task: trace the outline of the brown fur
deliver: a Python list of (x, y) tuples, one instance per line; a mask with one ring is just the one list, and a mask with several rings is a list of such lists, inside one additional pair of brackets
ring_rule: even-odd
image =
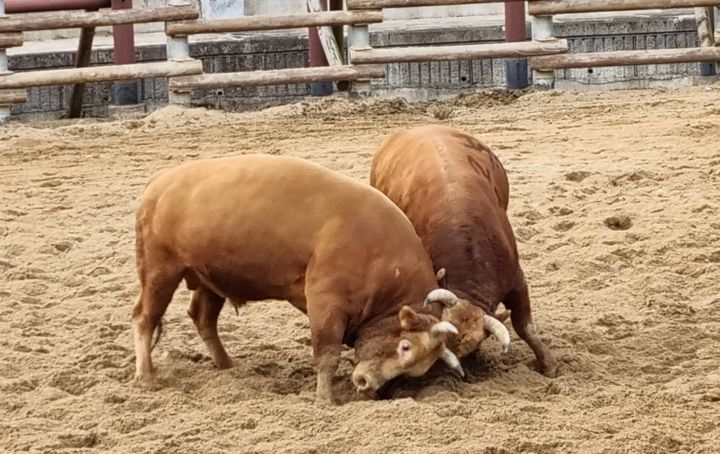
[[(380, 192), (319, 166), (295, 158), (257, 155), (194, 161), (153, 175), (137, 211), (137, 265), (142, 291), (133, 313), (137, 360), (136, 377), (141, 380), (152, 380), (149, 340), (181, 280), (194, 292), (188, 311), (218, 368), (233, 365), (217, 334), (217, 318), (227, 298), (236, 306), (250, 300), (284, 299), (309, 316), (314, 354), (318, 370), (318, 396), (324, 400), (332, 399), (330, 383), (338, 364), (341, 343), (364, 345), (356, 354), (361, 362), (380, 362), (384, 369), (402, 373), (408, 368), (399, 366), (395, 350), (401, 338), (409, 340), (419, 358), (433, 362), (440, 355), (435, 351), (442, 338), (427, 346), (427, 321), (438, 321), (439, 312), (424, 314), (421, 304), (425, 295), (437, 286), (430, 259), (406, 216)], [(379, 383), (389, 379), (385, 375), (371, 378)], [(400, 314), (414, 323), (401, 325)], [(365, 368), (366, 374), (381, 373)]]
[(371, 174), (371, 185), (382, 191), (406, 213), (426, 247), (436, 268), (444, 267), (446, 271), (443, 281), (448, 289), (492, 315), (501, 301), (512, 313), (511, 318), (516, 332), (533, 348), (543, 372), (551, 376), (557, 375), (557, 362), (534, 330), (527, 287), (519, 259), (515, 238), (506, 213), (509, 201), (509, 184), (505, 170), (491, 148), (469, 135), (450, 127), (431, 125), (406, 130), (392, 135), (384, 141), (373, 160)]

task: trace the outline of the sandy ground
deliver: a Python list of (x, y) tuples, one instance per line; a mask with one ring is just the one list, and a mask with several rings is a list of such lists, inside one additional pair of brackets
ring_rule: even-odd
[[(720, 217), (720, 85), (672, 91), (621, 91), (608, 93), (478, 94), (425, 105), (409, 105), (399, 100), (360, 102), (325, 100), (242, 114), (167, 108), (140, 120), (9, 125), (0, 132), (0, 452), (203, 452), (514, 453), (717, 452), (720, 441)], [(334, 408), (316, 404), (307, 318), (284, 302), (252, 303), (236, 314), (227, 306), (221, 315), (220, 332), (237, 367), (222, 372), (215, 369), (185, 310), (190, 294), (179, 290), (166, 315), (165, 334), (154, 354), (162, 387), (153, 391), (131, 386), (134, 363), (129, 316), (138, 288), (134, 264), (133, 212), (150, 172), (191, 159), (248, 152), (296, 154), (367, 182), (372, 154), (386, 134), (397, 128), (434, 122), (455, 125), (493, 144), (511, 179), (511, 216), (531, 289), (536, 319), (542, 334), (562, 363), (563, 376), (552, 380), (534, 372), (532, 351), (514, 335), (510, 353), (502, 356), (494, 339), (465, 364), (471, 375), (465, 383), (442, 373), (401, 384), (389, 401), (361, 401), (350, 385), (351, 351), (346, 352), (334, 387), (343, 404)]]

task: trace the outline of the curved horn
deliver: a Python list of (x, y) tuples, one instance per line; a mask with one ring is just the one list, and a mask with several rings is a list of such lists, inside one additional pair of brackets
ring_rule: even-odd
[(442, 333), (451, 333), (457, 335), (460, 333), (455, 326), (451, 323), (446, 321), (442, 321), (434, 324), (430, 329), (430, 333), (432, 337), (438, 337)]
[(510, 335), (507, 329), (503, 323), (491, 316), (485, 315), (484, 318), (485, 329), (496, 337), (500, 341), (504, 353), (507, 352), (510, 344)]
[(440, 302), (444, 307), (449, 308), (454, 306), (459, 303), (459, 299), (455, 294), (450, 291), (446, 289), (435, 289), (430, 292), (425, 298), (423, 302), (423, 306), (428, 306), (434, 302)]
[(447, 348), (444, 348), (442, 354), (441, 359), (455, 372), (460, 375), (461, 378), (465, 378), (465, 373), (463, 369), (459, 360), (455, 354)]

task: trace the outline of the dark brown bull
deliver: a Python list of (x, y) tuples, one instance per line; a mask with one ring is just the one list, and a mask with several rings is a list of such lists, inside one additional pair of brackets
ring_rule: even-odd
[(445, 335), (457, 332), (453, 325), (439, 320), (441, 309), (424, 307), (423, 299), (435, 300), (432, 291), (438, 287), (430, 259), (411, 223), (398, 207), (377, 190), (322, 167), (297, 158), (258, 155), (193, 161), (155, 174), (145, 190), (137, 212), (136, 229), (137, 266), (142, 290), (132, 315), (136, 354), (136, 380), (152, 381), (151, 338), (182, 279), (194, 293), (188, 311), (216, 366), (223, 369), (233, 365), (218, 336), (217, 319), (226, 299), (238, 306), (250, 300), (286, 300), (309, 317), (314, 357), (317, 369), (317, 398), (332, 401), (331, 380), (338, 366), (342, 342), (354, 348), (358, 362), (352, 378), (359, 391), (376, 390), (389, 380), (400, 375), (418, 376), (424, 374), (438, 358), (457, 368), (458, 360), (444, 345)]
[[(449, 127), (430, 125), (402, 131), (392, 135), (385, 140), (373, 159), (370, 184), (382, 191), (402, 209), (410, 219), (428, 251), (435, 267), (447, 269), (444, 285), (463, 300), (468, 300), (488, 314), (494, 314), (501, 301), (510, 310), (512, 323), (516, 332), (534, 351), (541, 372), (550, 377), (558, 375), (558, 362), (537, 334), (532, 318), (528, 288), (519, 260), (515, 238), (507, 216), (509, 197), (509, 186), (506, 172), (491, 148), (469, 135)], [(469, 352), (453, 350), (460, 356)]]

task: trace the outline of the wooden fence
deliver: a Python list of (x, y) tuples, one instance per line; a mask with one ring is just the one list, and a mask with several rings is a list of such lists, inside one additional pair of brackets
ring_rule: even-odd
[[(89, 63), (90, 50), (95, 27), (113, 25), (155, 22), (164, 22), (170, 20), (197, 19), (200, 14), (198, 6), (190, 3), (179, 5), (170, 4), (164, 7), (143, 9), (99, 11), (95, 12), (78, 11), (14, 14), (6, 17), (4, 0), (0, 0), (0, 123), (9, 116), (10, 105), (27, 101), (26, 89), (37, 86), (74, 84), (77, 89), (90, 82), (129, 80), (153, 77), (167, 77), (199, 74), (203, 72), (202, 63), (198, 60), (187, 59), (174, 61), (86, 67)], [(58, 69), (16, 73), (9, 72), (6, 49), (23, 45), (22, 32), (71, 28), (83, 28), (76, 66), (70, 69)], [(71, 105), (75, 104), (77, 111), (81, 107), (82, 89), (73, 93)]]
[[(437, 46), (392, 47), (374, 48), (369, 45), (368, 25), (383, 22), (383, 9), (388, 8), (485, 3), (497, 3), (497, 0), (347, 0), (347, 11), (317, 11), (305, 14), (255, 16), (216, 20), (201, 19), (195, 0), (168, 0), (168, 6), (148, 9), (87, 12), (82, 11), (4, 15), (4, 0), (0, 0), (0, 120), (9, 113), (9, 104), (25, 102), (25, 94), (20, 89), (45, 85), (85, 84), (89, 82), (127, 80), (154, 77), (169, 77), (169, 102), (177, 104), (190, 104), (191, 90), (329, 81), (353, 81), (352, 91), (360, 94), (369, 91), (371, 79), (385, 77), (385, 63), (529, 57), (535, 86), (539, 88), (553, 87), (555, 69), (688, 62), (720, 62), (719, 31), (713, 34), (711, 23), (698, 24), (702, 46), (688, 49), (663, 49), (594, 53), (568, 53), (568, 42), (553, 35), (553, 15), (562, 14), (690, 7), (703, 8), (720, 5), (720, 0), (529, 0), (529, 13), (532, 18), (532, 41), (522, 42)], [(188, 37), (194, 34), (242, 32), (327, 26), (348, 26), (348, 62), (336, 57), (328, 67), (293, 68), (265, 71), (251, 71), (204, 74), (201, 61), (190, 58)], [(85, 32), (99, 26), (137, 23), (164, 22), (167, 36), (167, 61), (121, 65), (82, 67), (88, 64), (92, 35), (81, 37), (77, 68), (56, 70), (45, 70), (13, 74), (8, 72), (5, 49), (22, 45), (24, 31), (80, 27)]]
[[(331, 81), (350, 81), (385, 77), (385, 69), (384, 65), (368, 64), (340, 64), (337, 60), (334, 65), (323, 67), (291, 68), (274, 70), (231, 72), (180, 77), (171, 77), (169, 81), (170, 103), (189, 104), (192, 90), (215, 88), (233, 88), (263, 85), (279, 85), (297, 83)], [(238, 32), (332, 26), (350, 26), (383, 22), (382, 10), (371, 11), (320, 11), (304, 14), (262, 16), (253, 16), (230, 19), (179, 21), (166, 23), (166, 33), (169, 38), (169, 59), (187, 58), (189, 50), (188, 36), (195, 34)]]
[[(701, 47), (689, 48), (580, 53), (568, 53), (561, 55), (533, 56), (530, 60), (530, 64), (533, 69), (533, 81), (536, 88), (545, 89), (554, 87), (555, 71), (559, 69), (679, 63), (702, 62), (720, 62), (720, 56), (720, 40), (714, 39), (709, 30), (711, 24), (703, 23), (698, 15), (698, 25)], [(532, 35), (534, 41), (543, 42), (554, 37), (553, 30), (553, 16), (563, 14), (630, 11), (639, 10), (683, 8), (703, 8), (720, 6), (720, 0), (530, 0), (528, 4), (528, 11), (532, 18)], [(706, 18), (713, 14), (705, 14)]]

